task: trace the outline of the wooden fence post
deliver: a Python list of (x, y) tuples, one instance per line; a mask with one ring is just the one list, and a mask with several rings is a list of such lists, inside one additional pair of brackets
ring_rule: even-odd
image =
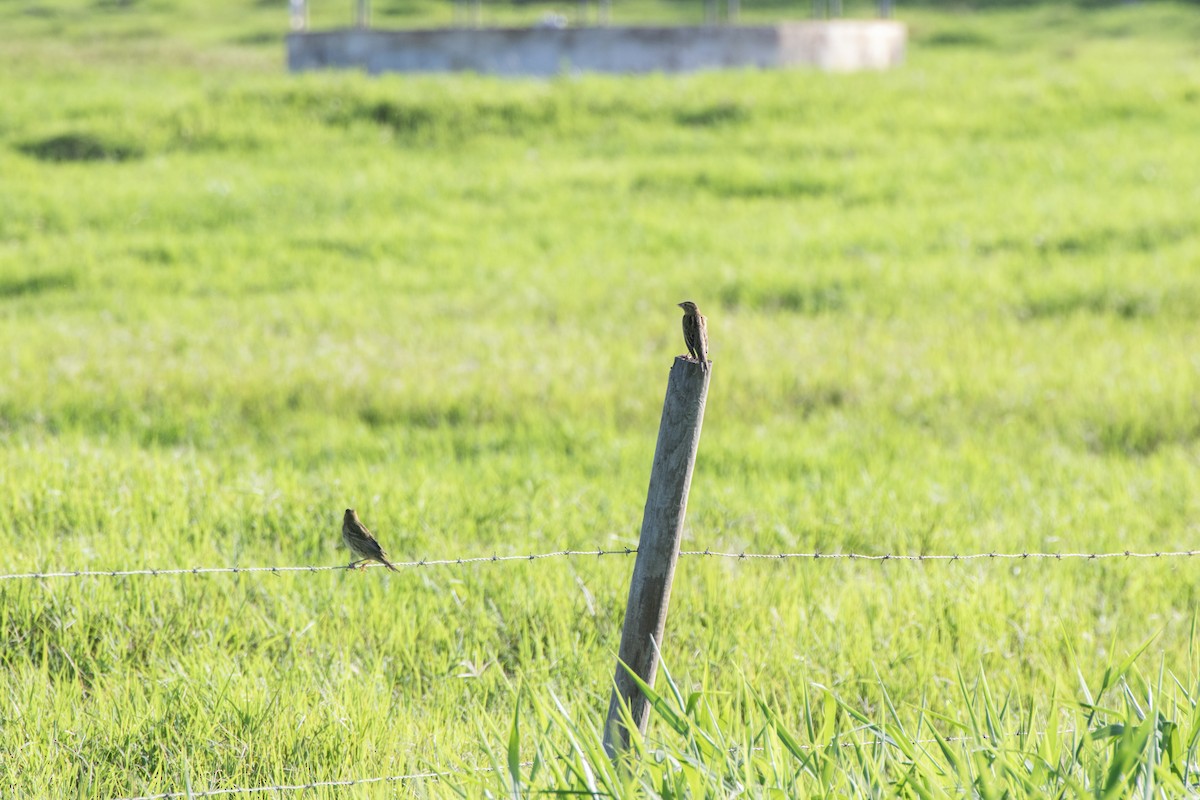
[(611, 758), (627, 749), (631, 736), (621, 720), (621, 706), (629, 706), (633, 722), (643, 734), (647, 727), (650, 704), (621, 664), (627, 665), (650, 686), (654, 683), (677, 559), (691, 480), (699, 442), (711, 370), (683, 357), (677, 357), (670, 371), (619, 650), (614, 687), (604, 729), (604, 748)]

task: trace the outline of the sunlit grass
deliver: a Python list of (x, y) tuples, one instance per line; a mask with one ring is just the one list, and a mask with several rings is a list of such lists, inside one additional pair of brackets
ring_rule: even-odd
[[(344, 564), (337, 521), (352, 505), (399, 560), (635, 546), (667, 371), (682, 346), (676, 301), (695, 298), (710, 319), (714, 375), (684, 538), (689, 549), (888, 553), (1194, 550), (1200, 530), (1200, 241), (1191, 211), (1200, 199), (1200, 63), (1193, 8), (1149, 3), (1089, 12), (1062, 6), (981, 13), (903, 7), (915, 40), (905, 68), (882, 74), (757, 73), (503, 81), (474, 76), (282, 75), (280, 43), (242, 37), (275, 27), (283, 8), (164, 4), (0, 10), (0, 524), (8, 534), (0, 571)], [(1177, 793), (1196, 783), (1195, 571), (1190, 560), (901, 564), (684, 560), (677, 577), (664, 655), (683, 703), (666, 683), (639, 763), (616, 769), (597, 756), (632, 560), (618, 557), (341, 573), (0, 582), (0, 781), (13, 796), (118, 796), (497, 766), (497, 771), (405, 786), (418, 794), (586, 791), (588, 770), (608, 794), (1101, 796), (1108, 790)], [(404, 18), (430, 23), (432, 4)], [(388, 797), (394, 784), (354, 790)]]

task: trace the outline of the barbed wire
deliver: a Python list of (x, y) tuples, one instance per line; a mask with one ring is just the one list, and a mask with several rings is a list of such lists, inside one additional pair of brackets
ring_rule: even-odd
[[(474, 770), (432, 771), (412, 773), (401, 775), (331, 780), (296, 784), (266, 785), (253, 787), (234, 787), (196, 791), (192, 790), (177, 791), (123, 798), (119, 800), (175, 800), (179, 798), (193, 798), (266, 792), (283, 792), (306, 791), (310, 789), (348, 787), (378, 783), (392, 783), (431, 779), (493, 771), (491, 766)], [(522, 762), (521, 767), (530, 766), (534, 762)]]
[(697, 551), (680, 551), (680, 556), (706, 556), (735, 559), (803, 559), (814, 560), (831, 559), (873, 561), (959, 561), (989, 559), (1006, 560), (1038, 559), (1051, 560), (1079, 559), (1087, 560), (1121, 558), (1159, 558), (1200, 556), (1200, 550), (1159, 551), (1139, 552), (1134, 551), (1090, 552), (997, 552), (950, 554), (886, 554), (830, 553), (811, 552), (807, 553), (767, 553), (725, 552), (709, 550)]
[[(704, 557), (743, 560), (839, 560), (881, 562), (950, 562), (980, 560), (1073, 560), (1187, 558), (1200, 556), (1200, 550), (1081, 552), (994, 552), (939, 554), (886, 554), (799, 552), (737, 552), (707, 549), (680, 551), (680, 557)], [(380, 564), (340, 565), (160, 568), (46, 571), (0, 574), (0, 581), (64, 578), (78, 578), (228, 574), (270, 573), (275, 574), (338, 571), (384, 566)], [(499, 555), (428, 559), (391, 562), (397, 569), (544, 560), (548, 559), (637, 555), (638, 548), (624, 547), (619, 549), (566, 550), (520, 555)]]
[[(384, 566), (377, 563), (356, 565), (342, 565), (219, 567), (202, 567), (157, 569), (151, 568), (108, 570), (86, 570), (0, 574), (0, 580), (55, 578), (151, 576), (262, 573), (278, 573), (344, 571)], [(539, 560), (566, 557), (618, 555), (635, 555), (638, 549), (625, 547), (617, 550), (567, 550), (521, 555), (499, 555), (428, 559), (413, 561), (395, 561), (389, 562), (397, 568), (407, 568)]]
[[(196, 791), (188, 790), (121, 798), (117, 800), (169, 800), (267, 792), (281, 793), (324, 788), (348, 787), (378, 783), (391, 783), (474, 775), (497, 771), (493, 767), (482, 767), (474, 769), (418, 772), (401, 775), (332, 780), (293, 784), (266, 785), (251, 787), (234, 787)], [(823, 744), (797, 744), (798, 749), (809, 751), (842, 748), (870, 747), (882, 745), (897, 746), (895, 737), (886, 737), (881, 739), (836, 741)], [(964, 736), (905, 740), (908, 744), (916, 745), (981, 741), (1002, 741), (1004, 737), (995, 737), (984, 733), (977, 736)], [(1049, 731), (1016, 731), (1009, 736), (1039, 738), (1048, 735)], [(1077, 732), (1073, 727), (1056, 732), (1059, 737), (1073, 735)], [(534, 765), (534, 761), (522, 761), (519, 766), (528, 767)], [(762, 746), (751, 748), (752, 752), (762, 752), (766, 749)]]

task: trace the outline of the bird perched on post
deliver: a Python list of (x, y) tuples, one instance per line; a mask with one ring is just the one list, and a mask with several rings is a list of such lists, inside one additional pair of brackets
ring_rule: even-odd
[(692, 301), (684, 301), (677, 305), (684, 310), (682, 325), (684, 340), (690, 356), (699, 360), (702, 368), (707, 371), (709, 365), (708, 358), (708, 344), (706, 318), (700, 314), (697, 305)]
[(346, 509), (344, 517), (342, 533), (344, 542), (354, 556), (358, 556), (358, 560), (353, 562), (349, 566), (353, 568), (366, 561), (372, 560), (377, 561), (393, 571), (399, 571), (388, 560), (384, 551), (371, 533), (359, 519), (354, 509)]

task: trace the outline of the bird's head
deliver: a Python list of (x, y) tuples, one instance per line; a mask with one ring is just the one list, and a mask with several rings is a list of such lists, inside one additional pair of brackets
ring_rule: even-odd
[(353, 520), (357, 518), (356, 513), (354, 509), (346, 509), (344, 517), (347, 520)]
[(695, 302), (691, 301), (684, 301), (677, 304), (677, 305), (684, 310), (685, 314), (694, 314), (698, 313), (698, 308)]

